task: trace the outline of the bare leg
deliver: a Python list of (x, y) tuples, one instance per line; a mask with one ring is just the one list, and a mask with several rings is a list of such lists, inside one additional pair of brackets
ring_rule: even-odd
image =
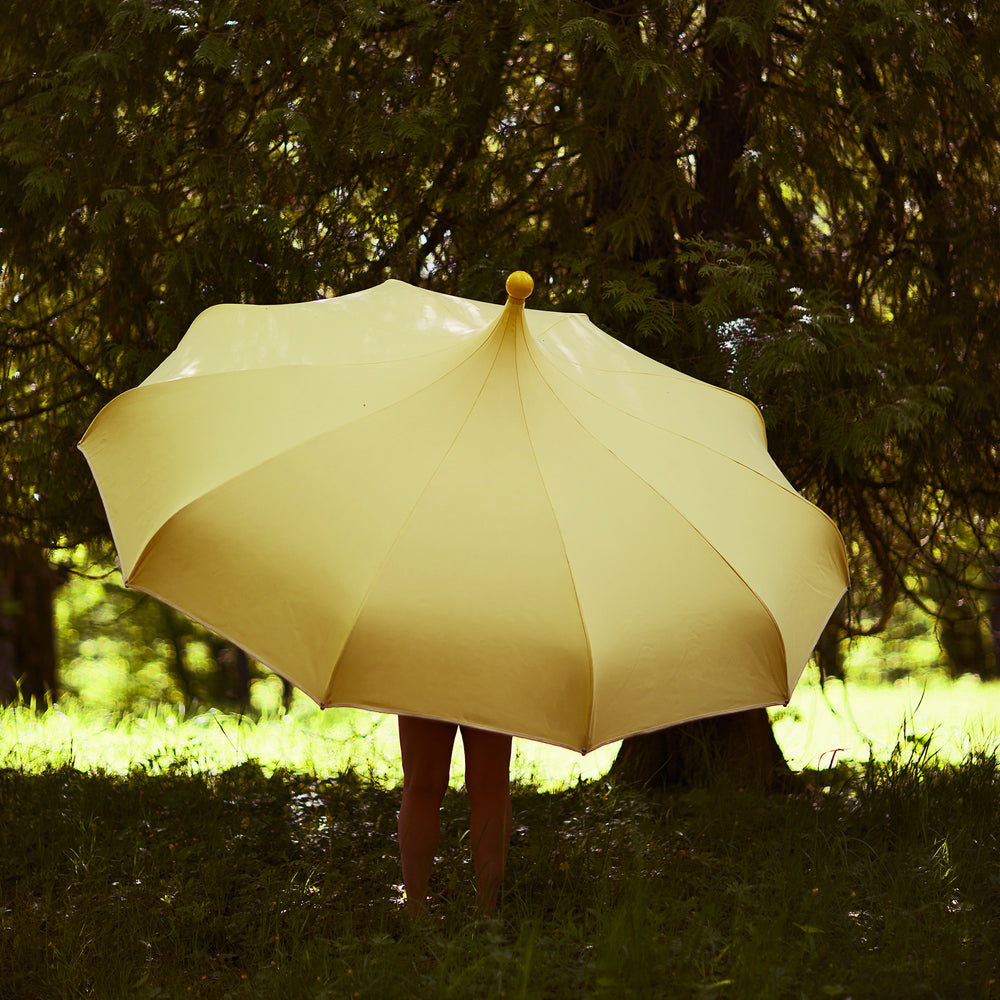
[(512, 824), (509, 771), (512, 739), (507, 735), (461, 726), (465, 757), (465, 780), (471, 807), (470, 836), (476, 880), (478, 906), (483, 913), (495, 911), (509, 846)]
[(433, 861), (440, 839), (440, 806), (448, 785), (452, 752), (457, 726), (453, 723), (423, 718), (400, 715), (398, 721), (401, 754), (404, 777), (402, 798), (398, 820), (398, 837), (407, 910), (412, 916), (424, 912)]

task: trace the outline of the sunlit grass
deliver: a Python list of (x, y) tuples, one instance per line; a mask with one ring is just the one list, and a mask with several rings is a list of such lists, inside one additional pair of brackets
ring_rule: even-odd
[[(163, 704), (138, 713), (112, 712), (69, 697), (40, 713), (23, 706), (0, 709), (0, 765), (35, 771), (51, 766), (69, 765), (81, 770), (103, 770), (124, 775), (136, 765), (155, 771), (169, 768), (172, 762), (182, 761), (188, 766), (215, 772), (251, 761), (267, 769), (287, 768), (322, 777), (350, 769), (390, 786), (402, 779), (395, 717), (348, 709), (320, 710), (304, 696), (296, 695), (288, 711), (281, 706), (280, 685), (274, 677), (253, 684), (252, 710), (245, 715), (211, 709), (187, 714), (181, 705)], [(585, 756), (528, 740), (516, 740), (511, 777), (541, 787), (557, 787), (605, 774), (618, 750), (615, 744)], [(452, 784), (462, 783), (462, 751), (459, 737), (453, 759)]]
[[(391, 787), (401, 776), (394, 717), (344, 709), (319, 710), (305, 696), (296, 696), (287, 712), (282, 708), (280, 686), (274, 677), (253, 683), (252, 711), (245, 716), (214, 710), (185, 713), (182, 705), (162, 704), (138, 713), (115, 713), (70, 697), (39, 714), (22, 707), (0, 710), (0, 765), (35, 770), (65, 763), (82, 770), (100, 769), (123, 774), (138, 764), (156, 771), (179, 759), (191, 766), (216, 772), (251, 760), (268, 769), (289, 768), (322, 777), (351, 768)], [(829, 682), (823, 689), (810, 677), (801, 682), (788, 708), (771, 710), (776, 736), (793, 770), (829, 767), (836, 761), (864, 762), (872, 755), (885, 759), (899, 741), (929, 740), (941, 759), (958, 763), (975, 747), (994, 747), (1000, 740), (1000, 683), (982, 683), (972, 677), (953, 683), (930, 673), (925, 680), (906, 679), (893, 684), (847, 684)], [(516, 740), (512, 774), (516, 779), (544, 788), (557, 788), (605, 775), (618, 750), (615, 743), (585, 756), (528, 740)], [(461, 785), (462, 766), (460, 742), (453, 759), (453, 785)]]
[(938, 671), (889, 682), (857, 683), (830, 681), (822, 687), (810, 676), (798, 685), (788, 708), (771, 710), (775, 735), (793, 769), (829, 767), (837, 760), (863, 762), (871, 756), (885, 760), (899, 743), (929, 741), (941, 761), (959, 763), (974, 749), (1000, 745), (1000, 681), (983, 682), (973, 675), (951, 682)]

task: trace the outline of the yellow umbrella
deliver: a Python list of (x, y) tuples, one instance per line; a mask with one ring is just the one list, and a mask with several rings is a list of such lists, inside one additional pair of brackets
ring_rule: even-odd
[(102, 495), (127, 585), (151, 593), (236, 643), (321, 703), (447, 719), (586, 751), (625, 736), (708, 715), (785, 702), (848, 580), (843, 542), (833, 522), (792, 488), (767, 454), (763, 422), (753, 403), (654, 362), (597, 329), (584, 315), (524, 310), (532, 279), (518, 271), (508, 279), (506, 307), (439, 294), (397, 281), (329, 300), (274, 306), (219, 305), (198, 317), (174, 353), (140, 386), (117, 397), (99, 414), (81, 442)]

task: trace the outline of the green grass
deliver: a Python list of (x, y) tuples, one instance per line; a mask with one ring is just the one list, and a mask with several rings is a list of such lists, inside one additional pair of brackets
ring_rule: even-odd
[[(36, 771), (52, 765), (71, 764), (82, 770), (101, 769), (125, 774), (137, 763), (155, 772), (180, 758), (190, 765), (217, 771), (252, 759), (266, 768), (286, 767), (326, 776), (349, 768), (392, 785), (401, 778), (394, 718), (344, 709), (319, 710), (306, 696), (296, 695), (289, 713), (281, 710), (279, 682), (273, 678), (253, 684), (253, 711), (245, 716), (211, 710), (186, 715), (182, 706), (165, 704), (132, 713), (94, 707), (71, 696), (43, 714), (15, 708), (0, 711), (0, 765)], [(971, 750), (1000, 743), (1000, 683), (967, 678), (954, 684), (932, 674), (921, 680), (909, 679), (894, 683), (846, 685), (832, 681), (823, 689), (811, 678), (801, 682), (788, 708), (772, 710), (775, 735), (794, 770), (826, 768), (836, 761), (865, 762), (871, 754), (884, 759), (900, 741), (907, 743), (931, 738), (940, 760), (961, 762)], [(526, 740), (516, 740), (512, 774), (521, 781), (549, 789), (605, 775), (617, 751), (615, 744), (585, 756)], [(461, 752), (457, 747), (453, 767), (453, 785), (462, 785)]]
[[(178, 758), (200, 769), (218, 770), (251, 760), (267, 768), (286, 767), (326, 776), (349, 768), (392, 785), (401, 779), (395, 717), (344, 709), (319, 710), (306, 696), (297, 695), (289, 712), (281, 709), (279, 684), (264, 681), (254, 684), (253, 711), (244, 716), (210, 709), (186, 715), (182, 706), (166, 704), (131, 713), (91, 707), (72, 696), (39, 714), (24, 706), (0, 709), (0, 765), (36, 771), (54, 765), (70, 764), (82, 770), (100, 769), (126, 774), (136, 763), (152, 771), (171, 766)], [(518, 779), (548, 787), (606, 774), (618, 747), (605, 747), (586, 756), (527, 740), (517, 740), (511, 774)], [(453, 766), (453, 785), (462, 785), (461, 748), (457, 745)]]
[(593, 760), (524, 743), (515, 772), (515, 831), (499, 921), (475, 919), (466, 837), (467, 806), (458, 775), (445, 800), (433, 919), (413, 928), (400, 915), (395, 827), (398, 770), (392, 722), (350, 712), (317, 712), (299, 702), (287, 716), (259, 689), (254, 719), (208, 712), (186, 717), (173, 708), (120, 717), (73, 703), (40, 714), (14, 708), (0, 711), (0, 1000), (75, 998), (605, 997), (730, 998), (1000, 998), (1000, 775), (992, 726), (995, 685), (951, 687), (847, 689), (852, 725), (838, 689), (800, 688), (790, 709), (776, 714), (776, 732), (798, 767), (851, 759), (828, 790), (790, 797), (699, 791), (654, 798), (614, 788), (600, 777), (614, 749)]
[(466, 803), (456, 789), (445, 798), (443, 840), (434, 889), (449, 901), (437, 901), (433, 920), (411, 928), (398, 911), (394, 791), (349, 772), (329, 778), (244, 764), (214, 775), (181, 763), (155, 774), (140, 766), (125, 776), (60, 767), (36, 773), (0, 771), (0, 996), (5, 998), (134, 997), (274, 998), (367, 997), (871, 997), (997, 997), (1000, 920), (1000, 780), (995, 756), (974, 756), (957, 766), (936, 767), (920, 754), (871, 763), (858, 773), (850, 792), (789, 798), (691, 793), (659, 798), (623, 794), (596, 780), (554, 792), (515, 786), (516, 831), (499, 921), (475, 919), (464, 833)]
[(809, 676), (800, 682), (788, 707), (771, 711), (776, 737), (793, 769), (829, 766), (832, 758), (862, 763), (872, 755), (883, 760), (891, 754), (898, 742), (909, 743), (931, 740), (939, 759), (954, 762), (963, 761), (973, 749), (996, 746), (1000, 739), (1000, 681), (982, 682), (973, 675), (951, 682), (938, 671), (901, 679), (897, 682), (855, 683), (828, 682), (824, 689)]

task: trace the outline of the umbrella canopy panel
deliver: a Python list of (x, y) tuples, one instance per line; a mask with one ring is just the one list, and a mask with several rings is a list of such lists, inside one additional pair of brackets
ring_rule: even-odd
[(143, 385), (108, 404), (81, 443), (100, 486), (128, 585), (151, 592), (233, 640), (321, 702), (451, 719), (584, 750), (672, 722), (786, 700), (847, 580), (842, 541), (831, 521), (793, 490), (768, 456), (760, 414), (749, 402), (658, 365), (607, 336), (581, 315), (527, 311), (514, 299), (503, 309), (391, 282), (374, 289), (317, 303), (270, 307), (220, 306), (203, 314), (171, 357)]

